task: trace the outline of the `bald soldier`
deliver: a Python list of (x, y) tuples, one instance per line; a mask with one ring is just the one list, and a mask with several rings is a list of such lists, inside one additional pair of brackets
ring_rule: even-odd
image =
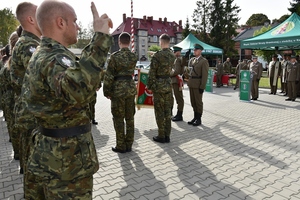
[(27, 104), (28, 109), (37, 119), (39, 127), (34, 133), (34, 148), (29, 157), (28, 162), (28, 171), (42, 179), (40, 183), (44, 189), (45, 199), (92, 199), (93, 179), (93, 175), (99, 169), (99, 165), (95, 147), (91, 131), (91, 125), (89, 105), (99, 84), (100, 80), (101, 66), (104, 66), (108, 52), (112, 44), (112, 39), (109, 33), (112, 23), (109, 17), (104, 13), (100, 18), (93, 2), (91, 5), (94, 21), (93, 22), (94, 34), (90, 42), (83, 50), (80, 58), (77, 58), (67, 47), (77, 42), (77, 37), (79, 28), (75, 11), (69, 4), (59, 1), (49, 0), (41, 3), (37, 10), (37, 15), (38, 24), (42, 33), (42, 39), (39, 47), (29, 62), (28, 73), (28, 84), (23, 94)]

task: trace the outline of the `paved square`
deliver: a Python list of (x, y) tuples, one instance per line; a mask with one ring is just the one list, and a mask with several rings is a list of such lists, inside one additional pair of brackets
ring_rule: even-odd
[[(143, 108), (136, 111), (135, 120), (135, 140), (132, 153), (118, 154), (111, 151), (111, 147), (115, 146), (115, 135), (110, 108), (110, 101), (103, 96), (102, 90), (98, 91), (98, 97), (96, 107), (96, 120), (100, 123), (92, 129), (101, 169), (94, 175), (94, 189), (93, 196), (95, 200), (120, 199), (160, 199), (192, 199), (216, 200), (221, 199), (235, 200), (240, 199), (274, 200), (295, 199), (300, 199), (300, 99), (296, 99), (296, 102), (286, 102), (284, 96), (278, 95), (268, 95), (269, 89), (260, 89), (259, 101), (247, 102), (239, 101), (238, 92), (229, 87), (214, 88), (214, 93), (204, 93), (204, 110), (201, 127), (188, 126), (187, 121), (193, 118), (193, 112), (189, 100), (189, 93), (186, 85), (184, 91), (185, 106), (183, 114), (184, 122), (172, 122), (171, 144), (161, 144), (153, 142), (152, 137), (158, 133), (153, 108)], [(18, 200), (23, 198), (22, 177), (19, 173), (19, 163), (13, 159), (13, 154), (7, 131), (6, 124), (1, 116), (0, 129), (0, 199)], [(175, 105), (172, 113), (177, 113)]]

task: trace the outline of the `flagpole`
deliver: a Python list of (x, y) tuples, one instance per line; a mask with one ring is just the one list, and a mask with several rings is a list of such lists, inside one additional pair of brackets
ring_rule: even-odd
[(134, 26), (133, 11), (133, 0), (131, 0), (131, 51), (134, 52), (135, 51), (134, 46)]

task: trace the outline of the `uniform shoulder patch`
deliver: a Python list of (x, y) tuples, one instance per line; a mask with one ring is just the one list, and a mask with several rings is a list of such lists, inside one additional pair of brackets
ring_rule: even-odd
[(36, 51), (36, 47), (32, 46), (31, 45), (29, 49), (30, 53), (34, 54), (33, 53)]
[(70, 58), (66, 55), (63, 54), (59, 54), (55, 56), (55, 58), (59, 64), (65, 68), (75, 67), (75, 62)]

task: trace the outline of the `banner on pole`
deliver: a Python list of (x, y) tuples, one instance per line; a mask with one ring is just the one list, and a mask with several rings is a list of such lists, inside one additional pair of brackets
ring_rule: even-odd
[(148, 74), (149, 70), (144, 69), (140, 69), (138, 75), (137, 92), (136, 104), (138, 109), (139, 109), (142, 107), (153, 107), (153, 93), (147, 89)]
[(213, 92), (213, 81), (214, 73), (212, 69), (209, 69), (208, 73), (208, 77), (207, 79), (205, 91), (209, 92)]
[(239, 82), (240, 88), (240, 100), (249, 101), (250, 101), (251, 84), (251, 80), (250, 71), (248, 70), (241, 70), (240, 73), (240, 84)]

